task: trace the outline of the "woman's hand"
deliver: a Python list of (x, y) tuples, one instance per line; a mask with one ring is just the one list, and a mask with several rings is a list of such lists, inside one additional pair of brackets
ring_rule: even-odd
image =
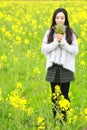
[(61, 41), (64, 36), (63, 34), (56, 34), (58, 42), (62, 42)]

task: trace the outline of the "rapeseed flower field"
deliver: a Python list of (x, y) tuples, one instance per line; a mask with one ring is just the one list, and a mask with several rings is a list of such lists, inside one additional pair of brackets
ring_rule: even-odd
[[(0, 130), (86, 130), (87, 128), (87, 44), (87, 16), (86, 18), (87, 12), (87, 2), (85, 1), (80, 2), (80, 1), (74, 2), (76, 1), (58, 1), (60, 2), (54, 1), (36, 1), (38, 2), (32, 1), (33, 2), (27, 1), (1, 1), (0, 4)], [(54, 121), (51, 109), (52, 108), (50, 87), (49, 83), (45, 81), (45, 76), (46, 72), (45, 67), (45, 57), (41, 53), (41, 47), (43, 38), (46, 31), (51, 25), (51, 18), (54, 10), (59, 7), (64, 7), (68, 11), (69, 17), (70, 25), (74, 30), (77, 33), (78, 37), (79, 53), (76, 58), (76, 66), (75, 81), (71, 83), (70, 93), (69, 94), (71, 102), (70, 103), (62, 97), (59, 101), (60, 107), (64, 109), (69, 109), (68, 113), (67, 111), (68, 117), (67, 122), (63, 122), (62, 127), (58, 120)], [(54, 94), (55, 99), (59, 94)], [(59, 90), (57, 87), (57, 91)]]

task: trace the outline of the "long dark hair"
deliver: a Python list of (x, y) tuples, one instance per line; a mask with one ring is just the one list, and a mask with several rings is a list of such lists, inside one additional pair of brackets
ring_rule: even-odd
[(54, 31), (53, 26), (56, 25), (55, 19), (57, 14), (57, 13), (62, 12), (64, 13), (65, 17), (65, 21), (64, 26), (65, 24), (67, 26), (66, 31), (66, 39), (69, 44), (72, 44), (72, 36), (73, 30), (70, 28), (68, 19), (68, 15), (67, 11), (63, 8), (59, 8), (55, 10), (52, 18), (52, 23), (50, 28), (50, 32), (48, 36), (48, 43), (51, 43), (53, 41), (53, 37)]

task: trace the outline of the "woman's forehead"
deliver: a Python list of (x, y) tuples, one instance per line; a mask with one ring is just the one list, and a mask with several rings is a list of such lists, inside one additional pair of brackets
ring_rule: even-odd
[(58, 12), (56, 16), (63, 16), (64, 17), (65, 16), (63, 12)]

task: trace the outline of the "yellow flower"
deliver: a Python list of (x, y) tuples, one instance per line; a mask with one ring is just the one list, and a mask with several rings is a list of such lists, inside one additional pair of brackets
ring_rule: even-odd
[(70, 106), (70, 102), (66, 99), (64, 98), (59, 101), (59, 105), (62, 110), (66, 110), (66, 112), (69, 108)]
[(87, 108), (85, 108), (84, 113), (86, 116), (87, 114)]
[(2, 101), (2, 97), (0, 97), (0, 101)]
[(81, 52), (80, 57), (84, 57), (85, 56), (85, 52)]
[(53, 95), (53, 99), (57, 99), (57, 96), (54, 92)]
[(17, 95), (13, 95), (9, 97), (10, 99), (10, 104), (16, 108), (21, 108), (19, 109), (25, 110), (27, 102), (25, 98), (21, 98), (21, 97)]
[(19, 42), (21, 41), (21, 37), (20, 36), (16, 36), (16, 41), (20, 41)]
[(12, 91), (11, 95), (8, 96), (9, 100), (10, 100), (10, 104), (16, 108), (20, 108), (22, 110), (26, 110), (26, 108), (27, 100), (23, 97), (21, 97), (19, 91), (17, 90), (13, 90), (15, 91)]
[(2, 92), (0, 88), (0, 95), (2, 95)]
[(85, 37), (86, 35), (85, 31), (82, 31), (81, 34), (82, 37)]
[(83, 59), (80, 63), (80, 65), (86, 66), (84, 65), (86, 64), (84, 60)]
[(38, 117), (38, 122), (37, 123), (38, 125), (43, 122), (44, 118), (42, 117)]
[(29, 44), (29, 40), (27, 39), (25, 39), (24, 43), (27, 44)]
[(76, 115), (73, 116), (73, 121), (76, 121), (78, 118), (78, 116)]
[(44, 118), (42, 117), (38, 117), (37, 121), (38, 129), (39, 130), (44, 130), (45, 129)]
[(78, 39), (78, 44), (82, 43), (81, 42), (81, 39), (79, 37)]
[(82, 110), (80, 113), (81, 117), (84, 117), (84, 112)]
[(6, 21), (12, 22), (12, 19), (10, 15), (9, 15), (7, 16), (6, 16), (5, 20), (6, 18)]
[(8, 38), (12, 38), (12, 34), (8, 31), (6, 31), (5, 34)]
[(17, 88), (20, 89), (22, 88), (22, 83), (20, 82), (17, 83)]
[(4, 53), (1, 57), (1, 60), (5, 62), (7, 62), (7, 57)]
[(4, 16), (2, 12), (0, 10), (0, 19)]
[(41, 72), (38, 67), (35, 67), (33, 70), (34, 73), (39, 75), (40, 73), (41, 75)]
[(6, 32), (6, 28), (4, 27), (2, 27), (1, 30), (2, 32)]
[(55, 88), (55, 92), (57, 95), (58, 97), (61, 93), (60, 86), (58, 85), (56, 85)]
[(45, 126), (40, 126), (39, 125), (38, 130), (44, 130), (45, 128)]
[(36, 20), (32, 20), (31, 23), (33, 25), (37, 24), (36, 23)]
[(86, 114), (85, 119), (87, 122), (87, 116)]
[(87, 109), (86, 107), (82, 113), (81, 111), (81, 116), (83, 116), (87, 122)]
[(34, 113), (34, 109), (31, 107), (30, 106), (27, 110), (29, 116), (30, 116)]
[(72, 93), (70, 91), (68, 95), (70, 97), (72, 97)]

